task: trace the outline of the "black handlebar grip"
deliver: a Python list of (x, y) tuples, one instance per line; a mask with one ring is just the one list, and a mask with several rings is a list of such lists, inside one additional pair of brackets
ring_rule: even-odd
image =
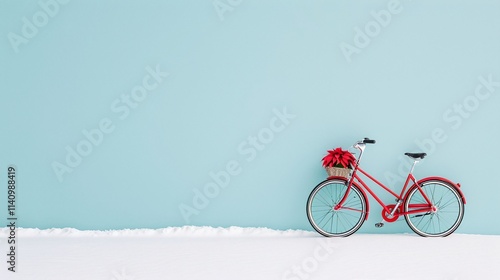
[(374, 144), (377, 142), (374, 140), (372, 140), (368, 138), (364, 138), (363, 143), (370, 144)]

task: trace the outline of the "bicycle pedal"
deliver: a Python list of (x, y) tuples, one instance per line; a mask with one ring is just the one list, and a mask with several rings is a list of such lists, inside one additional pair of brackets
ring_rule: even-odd
[(381, 223), (377, 223), (374, 225), (378, 228), (380, 228), (384, 226), (384, 223), (383, 223), (379, 222)]

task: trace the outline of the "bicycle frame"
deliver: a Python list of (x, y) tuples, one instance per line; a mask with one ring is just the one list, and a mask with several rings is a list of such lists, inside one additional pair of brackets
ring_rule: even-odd
[[(359, 146), (359, 142), (357, 147), (361, 152), (356, 163), (350, 179), (348, 181), (348, 187), (346, 193), (343, 198), (334, 208), (335, 210), (344, 209), (357, 210), (342, 206), (350, 193), (352, 184), (354, 184), (366, 195), (366, 191), (381, 205), (385, 213), (389, 214), (392, 218), (387, 218), (383, 216), (386, 221), (391, 222), (395, 221), (400, 215), (406, 215), (410, 214), (434, 212), (436, 209), (432, 204), (430, 200), (421, 187), (412, 173), (415, 166), (418, 161), (416, 159), (407, 177), (400, 194), (397, 194), (375, 178), (358, 166), (365, 146)], [(410, 211), (404, 212), (403, 209), (402, 204), (407, 194), (407, 191), (410, 180), (415, 185), (416, 185), (419, 191), (422, 195), (427, 203), (409, 205)], [(387, 192), (396, 198), (397, 204), (385, 204), (363, 180), (357, 174), (358, 171)], [(368, 219), (369, 209), (369, 203), (367, 199), (367, 214), (364, 220)], [(358, 187), (360, 183), (362, 187)]]
[[(382, 207), (385, 212), (389, 213), (393, 216), (397, 213), (398, 216), (403, 215), (421, 213), (425, 213), (433, 211), (433, 206), (426, 194), (422, 190), (416, 179), (411, 172), (409, 173), (400, 194), (399, 195), (390, 189), (382, 183), (359, 167), (354, 170), (351, 179), (349, 180), (348, 189), (344, 197), (335, 208), (338, 209), (346, 209), (347, 207), (342, 206), (350, 192), (351, 186), (354, 182), (354, 180), (362, 186), (362, 191), (367, 191)], [(402, 203), (405, 197), (410, 181), (418, 187), (420, 192), (428, 204), (411, 204), (410, 207), (414, 210), (404, 212), (402, 208)], [(357, 171), (360, 172), (393, 196), (395, 197), (397, 204), (385, 204), (365, 182), (358, 176)], [(364, 218), (367, 219), (368, 215)]]

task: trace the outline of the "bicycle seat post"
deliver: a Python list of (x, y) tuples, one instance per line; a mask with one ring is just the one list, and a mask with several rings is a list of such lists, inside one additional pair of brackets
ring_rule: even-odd
[(409, 172), (410, 175), (411, 173), (412, 175), (414, 168), (419, 161), (418, 159), (414, 159), (413, 165), (412, 166)]

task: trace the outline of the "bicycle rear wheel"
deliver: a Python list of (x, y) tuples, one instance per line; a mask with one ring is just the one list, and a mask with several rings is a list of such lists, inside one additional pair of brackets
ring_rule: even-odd
[[(432, 180), (421, 184), (422, 190), (429, 199), (435, 209), (429, 209), (429, 211), (405, 215), (406, 222), (413, 231), (418, 234), (425, 237), (443, 237), (451, 234), (459, 227), (464, 215), (464, 204), (460, 195), (455, 188), (446, 182), (438, 180)], [(413, 186), (410, 190), (405, 202), (405, 212), (421, 209), (423, 205), (427, 205), (427, 202), (417, 186)]]
[(308, 219), (313, 228), (319, 233), (328, 237), (343, 237), (351, 235), (359, 229), (363, 223), (366, 215), (366, 199), (361, 191), (353, 184), (347, 198), (341, 208), (337, 210), (333, 209), (343, 198), (347, 190), (347, 181), (339, 179), (330, 179), (322, 182), (315, 187), (309, 196), (306, 207)]

